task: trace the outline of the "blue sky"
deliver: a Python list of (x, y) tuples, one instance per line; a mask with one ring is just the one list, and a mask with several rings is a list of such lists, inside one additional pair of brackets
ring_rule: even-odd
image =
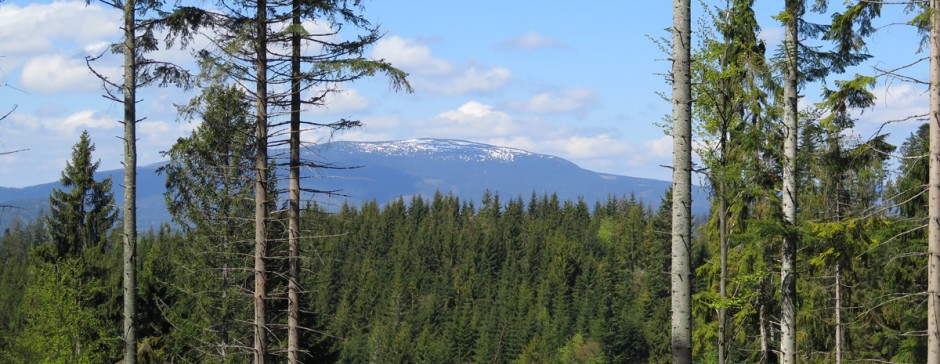
[[(648, 37), (668, 37), (672, 6), (671, 1), (608, 1), (575, 3), (558, 1), (482, 1), (466, 2), (403, 0), (399, 1), (365, 1), (367, 17), (381, 26), (386, 36), (366, 54), (387, 60), (410, 73), (415, 94), (393, 93), (381, 77), (349, 84), (322, 109), (310, 110), (308, 118), (328, 121), (343, 117), (363, 120), (364, 127), (334, 136), (338, 140), (390, 140), (421, 137), (455, 138), (524, 149), (563, 157), (594, 171), (669, 180), (671, 171), (660, 166), (671, 164), (671, 140), (657, 124), (671, 109), (656, 93), (670, 91), (661, 74), (671, 67), (666, 57)], [(29, 150), (0, 157), (0, 186), (23, 186), (56, 180), (83, 128), (92, 134), (103, 169), (121, 168), (121, 106), (101, 97), (100, 85), (85, 68), (84, 56), (100, 53), (105, 45), (118, 39), (120, 14), (95, 3), (86, 7), (83, 1), (6, 1), (0, 4), (0, 83), (12, 86), (0, 88), (0, 112), (18, 105), (12, 116), (0, 123), (0, 151)], [(179, 90), (152, 88), (143, 91), (138, 115), (147, 118), (139, 125), (139, 163), (156, 163), (178, 137), (188, 134), (196, 124), (176, 119), (174, 103), (183, 103), (194, 94)], [(877, 87), (878, 105), (860, 115), (856, 134), (868, 137), (883, 121), (926, 112), (927, 97), (923, 86), (884, 79)], [(871, 41), (870, 50), (876, 59), (850, 72), (873, 73), (872, 65), (890, 69), (919, 59), (917, 34), (903, 26), (884, 27)], [(758, 12), (763, 29), (762, 36), (773, 47), (783, 38), (779, 25), (770, 16), (779, 11), (776, 2), (760, 1)], [(917, 121), (890, 125), (891, 140), (899, 144), (917, 125)], [(189, 51), (168, 50), (154, 57), (187, 64)], [(119, 59), (112, 56), (99, 62), (103, 73), (119, 74)], [(902, 21), (906, 18), (897, 7), (887, 10), (879, 25)], [(927, 66), (923, 63), (906, 74), (926, 79)], [(803, 104), (815, 101), (819, 86), (809, 86)], [(304, 138), (310, 142), (324, 142), (325, 135), (311, 134)], [(307, 27), (325, 27), (330, 25), (308, 23)], [(696, 8), (693, 20), (703, 13)], [(842, 3), (833, 1), (833, 11)]]

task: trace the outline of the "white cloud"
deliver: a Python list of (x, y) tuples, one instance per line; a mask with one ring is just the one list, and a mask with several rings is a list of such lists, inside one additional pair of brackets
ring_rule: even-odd
[(0, 40), (0, 54), (12, 55), (31, 54), (59, 49), (63, 46), (58, 42), (66, 42), (83, 47), (99, 43), (104, 39), (118, 35), (121, 18), (119, 11), (104, 8), (95, 2), (86, 6), (83, 1), (58, 1), (45, 4), (32, 4), (22, 7), (11, 3), (0, 5)]
[(35, 57), (26, 62), (22, 70), (20, 80), (20, 86), (26, 90), (47, 93), (70, 91), (79, 91), (94, 90), (98, 88), (100, 83), (90, 71), (84, 61), (76, 58), (70, 58), (60, 54), (54, 54)]
[(457, 95), (475, 92), (487, 92), (494, 91), (501, 88), (506, 85), (511, 77), (511, 72), (505, 68), (499, 67), (481, 70), (475, 67), (471, 67), (451, 79), (441, 80), (432, 80), (420, 79), (416, 81), (416, 88), (420, 90), (423, 89), (441, 94), (450, 95)]
[(60, 135), (74, 135), (76, 138), (79, 130), (85, 129), (91, 132), (95, 129), (104, 130), (112, 129), (120, 126), (117, 119), (93, 110), (80, 110), (65, 116), (53, 117), (45, 117), (22, 113), (11, 114), (9, 128), (3, 131), (10, 132), (14, 135), (18, 133), (23, 133), (23, 135), (46, 136), (53, 134)]
[(551, 144), (565, 155), (577, 159), (587, 159), (605, 157), (611, 157), (615, 155), (623, 155), (628, 148), (626, 144), (621, 141), (617, 140), (606, 134), (599, 134), (597, 135), (575, 135), (562, 139), (550, 141)]
[(137, 130), (140, 135), (141, 136), (148, 139), (162, 139), (175, 140), (175, 138), (167, 138), (171, 128), (166, 122), (152, 121), (145, 122), (141, 122), (137, 124)]
[(435, 119), (426, 123), (421, 128), (431, 133), (431, 136), (448, 138), (453, 137), (482, 137), (505, 136), (520, 132), (520, 125), (504, 112), (496, 110), (491, 106), (475, 101), (469, 101), (455, 110), (451, 110), (440, 113)]
[(428, 46), (417, 41), (396, 36), (390, 36), (380, 40), (373, 49), (371, 56), (377, 59), (383, 59), (410, 74), (410, 80), (414, 88), (418, 91), (427, 91), (438, 94), (451, 95), (457, 95), (476, 92), (490, 92), (505, 86), (511, 77), (511, 73), (508, 69), (501, 67), (481, 67), (472, 65), (457, 67), (445, 60), (435, 57)]
[(444, 75), (452, 72), (453, 68), (449, 62), (435, 57), (431, 53), (430, 48), (413, 40), (404, 39), (398, 36), (391, 36), (380, 39), (375, 45), (372, 52), (372, 57), (378, 59), (384, 59), (399, 68), (416, 75)]
[(565, 44), (554, 38), (545, 36), (533, 31), (531, 31), (523, 35), (507, 39), (500, 43), (497, 48), (499, 49), (512, 50), (518, 50), (529, 51), (550, 48), (556, 48), (565, 47)]
[(784, 28), (780, 26), (772, 26), (770, 27), (766, 27), (761, 29), (760, 33), (758, 34), (758, 38), (764, 41), (766, 45), (766, 49), (770, 50), (775, 49), (781, 44), (784, 39)]
[(536, 94), (524, 102), (515, 102), (510, 104), (514, 109), (536, 113), (566, 113), (579, 111), (596, 101), (595, 94), (592, 90), (585, 88), (572, 88), (559, 92), (545, 92)]
[[(878, 126), (885, 122), (901, 120), (918, 115), (926, 115), (929, 110), (929, 95), (924, 88), (918, 87), (909, 83), (902, 83), (876, 87), (872, 92), (876, 97), (875, 106), (855, 113), (861, 123), (857, 123), (858, 128), (865, 128), (866, 124), (871, 127)], [(923, 122), (913, 119), (903, 122), (909, 125), (918, 125)]]
[(120, 124), (115, 120), (92, 110), (82, 110), (71, 114), (63, 118), (52, 118), (41, 120), (42, 125), (47, 129), (62, 132), (69, 134), (73, 134), (80, 129), (109, 129), (116, 128)]
[(666, 135), (656, 139), (644, 141), (641, 145), (642, 150), (646, 151), (649, 157), (660, 158), (667, 158), (672, 157), (673, 151), (673, 137)]
[(370, 105), (370, 100), (354, 89), (347, 90), (340, 90), (328, 93), (324, 98), (322, 106), (314, 107), (310, 110), (314, 114), (320, 115), (329, 114), (346, 114), (358, 112), (367, 109)]

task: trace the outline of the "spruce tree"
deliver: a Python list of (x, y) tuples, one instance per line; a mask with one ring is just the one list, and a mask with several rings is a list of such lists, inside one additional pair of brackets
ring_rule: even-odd
[(83, 249), (102, 245), (105, 241), (108, 230), (112, 227), (117, 218), (111, 186), (112, 182), (110, 177), (96, 182), (94, 175), (100, 165), (100, 161), (92, 161), (92, 153), (95, 148), (87, 131), (83, 131), (77, 144), (73, 147), (72, 158), (67, 164), (61, 175), (60, 184), (69, 190), (54, 189), (50, 197), (50, 213), (46, 220), (51, 240), (55, 248), (56, 258), (81, 257)]

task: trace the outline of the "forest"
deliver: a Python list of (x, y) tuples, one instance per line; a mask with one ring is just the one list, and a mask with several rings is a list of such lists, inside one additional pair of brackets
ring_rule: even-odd
[[(96, 72), (107, 98), (123, 106), (124, 179), (121, 185), (95, 176), (100, 164), (93, 139), (86, 131), (77, 139), (44, 215), (32, 221), (16, 220), (0, 235), (0, 363), (262, 363), (266, 362), (423, 363), (773, 363), (813, 362), (940, 363), (940, 94), (930, 90), (930, 113), (884, 123), (917, 122), (920, 126), (899, 145), (891, 145), (885, 132), (869, 137), (853, 132), (859, 113), (875, 103), (874, 85), (883, 78), (940, 89), (940, 0), (887, 3), (862, 0), (842, 2), (787, 0), (776, 17), (786, 34), (779, 50), (766, 48), (751, 0), (706, 4), (704, 17), (693, 30), (689, 0), (675, 0), (671, 38), (653, 39), (672, 57), (667, 81), (673, 113), (664, 127), (673, 140), (672, 188), (655, 201), (643, 201), (626, 191), (602, 201), (564, 201), (550, 193), (515, 197), (487, 191), (478, 201), (464, 201), (449, 193), (403, 197), (390, 203), (322, 205), (309, 196), (342, 195), (301, 177), (300, 169), (343, 169), (342, 161), (302, 160), (303, 134), (315, 128), (335, 132), (363, 126), (358, 120), (316, 121), (307, 114), (348, 82), (381, 76), (394, 91), (412, 92), (407, 73), (388, 62), (363, 55), (384, 33), (361, 14), (366, 4), (355, 1), (221, 0), (214, 9), (149, 0), (101, 1), (123, 12), (122, 41), (109, 49), (124, 60), (122, 79)], [(196, 88), (199, 95), (178, 109), (180, 117), (199, 124), (164, 153), (165, 201), (174, 221), (145, 231), (137, 226), (135, 197), (138, 88), (150, 86)], [(847, 76), (869, 58), (866, 46), (884, 6), (902, 6), (928, 55), (912, 55), (912, 64), (930, 61), (930, 81), (907, 76), (905, 67)], [(193, 51), (197, 70), (147, 57), (162, 47), (187, 47), (207, 33), (214, 48)], [(707, 216), (691, 216), (691, 174), (703, 176), (712, 208)], [(321, 19), (340, 24), (329, 34), (308, 33), (303, 21)], [(810, 84), (822, 90), (816, 102), (797, 102)], [(809, 14), (824, 14), (828, 23), (811, 23)], [(124, 188), (124, 201), (115, 201), (114, 188)]]

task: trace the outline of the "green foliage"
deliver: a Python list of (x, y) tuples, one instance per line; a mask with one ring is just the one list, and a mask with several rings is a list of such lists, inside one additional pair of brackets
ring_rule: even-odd
[(19, 323), (4, 354), (6, 359), (18, 362), (50, 362), (93, 363), (110, 362), (114, 356), (114, 350), (120, 343), (112, 326), (107, 323), (106, 318), (92, 303), (93, 293), (101, 290), (100, 282), (88, 276), (88, 268), (79, 258), (63, 258), (53, 262), (39, 257), (55, 253), (50, 245), (42, 245), (34, 250), (27, 274), (28, 283), (17, 311)]
[(73, 147), (71, 160), (66, 163), (60, 182), (68, 191), (54, 189), (50, 197), (49, 215), (46, 222), (51, 239), (55, 247), (54, 258), (78, 257), (84, 249), (99, 246), (105, 242), (108, 230), (112, 227), (117, 218), (111, 186), (111, 179), (107, 178), (99, 182), (93, 178), (101, 161), (92, 162), (92, 153), (95, 149), (87, 131), (83, 131), (77, 144)]
[(898, 167), (899, 175), (895, 181), (888, 195), (898, 207), (900, 215), (909, 218), (925, 219), (927, 215), (927, 196), (926, 189), (928, 181), (928, 161), (929, 141), (928, 137), (929, 129), (929, 124), (922, 124), (917, 130), (908, 137), (902, 145), (900, 151), (902, 158)]
[(50, 198), (50, 214), (27, 231), (47, 229), (41, 234), (8, 234), (4, 237), (5, 262), (0, 287), (6, 289), (21, 288), (22, 298), (14, 299), (8, 294), (3, 294), (5, 307), (16, 314), (16, 321), (7, 316), (3, 321), (6, 347), (0, 346), (4, 359), (20, 362), (60, 362), (93, 363), (113, 361), (116, 345), (120, 344), (116, 332), (117, 326), (111, 326), (109, 302), (115, 295), (108, 279), (108, 232), (116, 219), (110, 179), (98, 182), (93, 179), (99, 162), (92, 162), (91, 154), (94, 149), (87, 132), (83, 132), (62, 175), (62, 185), (70, 190), (54, 190)]
[(437, 358), (451, 362), (546, 362), (662, 361), (668, 359), (668, 336), (657, 330), (668, 322), (668, 277), (663, 275), (668, 237), (655, 233), (653, 213), (636, 200), (612, 200), (606, 208), (591, 213), (585, 202), (560, 202), (552, 196), (534, 197), (528, 207), (520, 199), (502, 203), (498, 195), (485, 195), (479, 208), (439, 194), (430, 202), (415, 198), (407, 204), (400, 199), (379, 210), (375, 203), (366, 203), (359, 209), (344, 205), (335, 216), (307, 210), (304, 225), (314, 227), (318, 235), (330, 237), (304, 249), (318, 252), (318, 259), (306, 261), (306, 270), (317, 273), (303, 284), (313, 290), (311, 311), (321, 313), (323, 331), (343, 340), (313, 337), (309, 340), (326, 340), (338, 354), (339, 362), (380, 361), (415, 361), (421, 358)]
[[(180, 138), (167, 154), (171, 161), (157, 172), (167, 175), (167, 191), (165, 195), (170, 213), (186, 233), (186, 239), (161, 230), (155, 252), (143, 258), (145, 265), (142, 281), (152, 276), (158, 286), (152, 296), (168, 323), (175, 327), (170, 336), (154, 342), (153, 347), (168, 347), (175, 357), (190, 361), (215, 361), (224, 362), (248, 360), (250, 353), (246, 348), (251, 341), (251, 302), (247, 294), (252, 283), (249, 258), (254, 231), (245, 222), (253, 217), (254, 167), (255, 141), (251, 133), (253, 121), (249, 111), (250, 105), (243, 91), (234, 86), (212, 85), (182, 110), (186, 116), (202, 118), (200, 126), (188, 137)], [(188, 243), (166, 246), (167, 241), (177, 239)]]

